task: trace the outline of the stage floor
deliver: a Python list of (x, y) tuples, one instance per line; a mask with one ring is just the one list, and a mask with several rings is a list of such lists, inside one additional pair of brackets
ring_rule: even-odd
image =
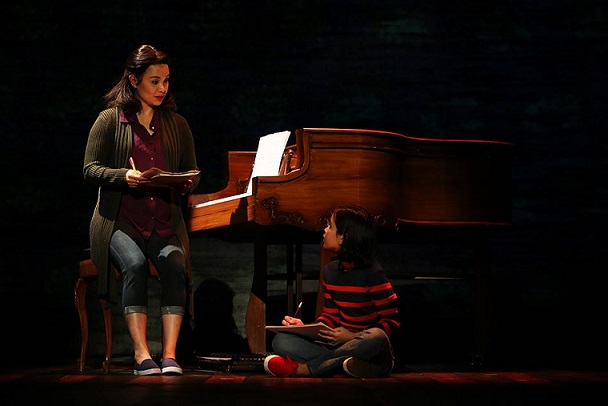
[(382, 405), (441, 404), (478, 405), (548, 404), (553, 401), (568, 404), (589, 404), (608, 395), (608, 372), (591, 370), (540, 369), (493, 369), (483, 370), (460, 366), (427, 364), (403, 366), (389, 378), (375, 379), (359, 379), (343, 376), (323, 378), (279, 378), (271, 376), (262, 371), (220, 372), (203, 370), (197, 365), (184, 367), (184, 376), (151, 376), (137, 377), (132, 374), (132, 365), (126, 361), (115, 360), (110, 374), (104, 374), (102, 370), (88, 367), (81, 374), (73, 361), (50, 366), (27, 366), (3, 365), (0, 369), (0, 397), (4, 404), (20, 405), (43, 401), (48, 404), (75, 405), (197, 405), (349, 405)]

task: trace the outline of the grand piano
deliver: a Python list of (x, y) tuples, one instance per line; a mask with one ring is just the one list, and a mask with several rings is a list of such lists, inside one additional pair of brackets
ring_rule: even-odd
[[(245, 320), (247, 339), (252, 353), (266, 353), (267, 244), (319, 244), (326, 220), (334, 207), (344, 204), (356, 204), (364, 207), (374, 215), (379, 226), (380, 241), (384, 243), (399, 242), (417, 230), (433, 233), (448, 229), (463, 230), (479, 250), (476, 299), (476, 352), (482, 356), (487, 346), (486, 324), (488, 320), (487, 291), (488, 266), (487, 247), (490, 232), (511, 224), (511, 174), (512, 144), (496, 141), (416, 138), (393, 132), (359, 129), (303, 128), (295, 131), (295, 143), (286, 146), (279, 173), (275, 176), (260, 176), (252, 179), (250, 195), (234, 199), (229, 197), (241, 195), (248, 185), (256, 152), (250, 151), (228, 151), (225, 164), (226, 186), (218, 192), (206, 194), (192, 194), (189, 199), (189, 228), (192, 238), (207, 236), (254, 243), (254, 260), (253, 279)], [(320, 249), (320, 267), (329, 259), (328, 255)]]

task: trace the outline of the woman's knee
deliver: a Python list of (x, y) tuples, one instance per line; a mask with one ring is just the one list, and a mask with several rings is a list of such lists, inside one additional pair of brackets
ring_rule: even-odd
[(185, 257), (182, 251), (177, 249), (170, 250), (166, 247), (160, 255), (159, 255), (155, 264), (164, 279), (169, 278), (180, 280), (185, 280), (187, 276), (187, 269)]
[(123, 262), (120, 271), (123, 277), (123, 280), (126, 284), (139, 283), (141, 284), (146, 283), (148, 272), (148, 266), (147, 259), (144, 258), (143, 260), (134, 260), (127, 262)]

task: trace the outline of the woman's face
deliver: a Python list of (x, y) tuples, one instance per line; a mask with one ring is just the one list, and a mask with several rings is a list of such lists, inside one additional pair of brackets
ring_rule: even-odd
[(326, 249), (332, 250), (336, 252), (338, 251), (343, 240), (343, 236), (337, 234), (337, 230), (333, 214), (330, 221), (324, 230), (323, 243), (323, 247)]
[(151, 107), (155, 107), (160, 106), (168, 91), (169, 87), (169, 66), (166, 64), (150, 65), (143, 75), (141, 81), (137, 81), (137, 78), (133, 75), (130, 76), (131, 83), (136, 89), (136, 95), (143, 103)]

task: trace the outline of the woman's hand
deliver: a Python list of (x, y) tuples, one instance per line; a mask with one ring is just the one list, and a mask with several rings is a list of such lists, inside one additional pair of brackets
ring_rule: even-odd
[(184, 182), (170, 184), (180, 195), (185, 195), (189, 193), (191, 189), (193, 182), (189, 179)]
[(131, 169), (129, 169), (126, 174), (126, 180), (129, 187), (132, 188), (138, 187), (138, 186), (150, 183), (150, 180), (145, 177), (143, 177), (139, 171), (135, 171)]

